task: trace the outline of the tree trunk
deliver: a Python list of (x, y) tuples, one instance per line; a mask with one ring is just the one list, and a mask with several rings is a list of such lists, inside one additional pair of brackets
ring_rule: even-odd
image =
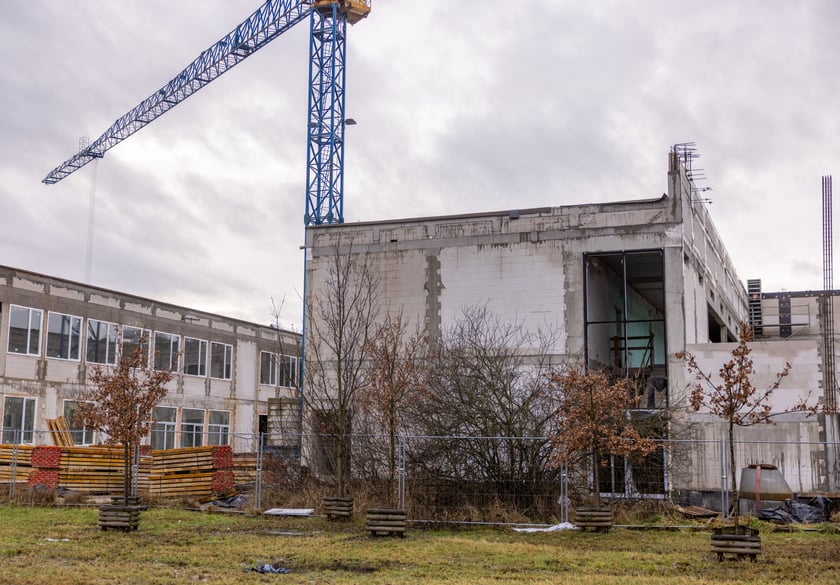
[(388, 422), (389, 430), (389, 463), (388, 504), (393, 509), (396, 505), (396, 439), (396, 417), (395, 406), (392, 402), (389, 406), (389, 418)]
[(730, 483), (732, 494), (733, 510), (734, 522), (737, 527), (739, 520), (739, 498), (737, 488), (735, 461), (734, 432), (734, 422), (730, 419), (728, 428), (729, 440), (729, 452), (730, 474), (731, 476)]
[(597, 446), (593, 443), (592, 447), (593, 459), (592, 458), (593, 466), (594, 498), (595, 506), (599, 508), (601, 504), (600, 491), (600, 456), (597, 449)]
[(127, 441), (124, 445), (124, 495), (123, 497), (124, 505), (128, 506), (132, 476), (131, 472), (132, 468), (132, 463), (130, 459), (130, 455), (132, 451)]
[(337, 459), (336, 463), (337, 465), (336, 476), (338, 487), (338, 496), (343, 498), (346, 494), (344, 471), (345, 463), (345, 443), (346, 439), (343, 430), (339, 434), (337, 448)]

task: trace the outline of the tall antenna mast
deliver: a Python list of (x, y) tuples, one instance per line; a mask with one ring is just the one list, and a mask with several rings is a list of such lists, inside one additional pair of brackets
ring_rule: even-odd
[(823, 318), (822, 329), (824, 341), (825, 354), (824, 358), (825, 368), (824, 377), (826, 406), (833, 410), (837, 405), (836, 396), (835, 353), (834, 332), (833, 303), (833, 245), (832, 222), (832, 176), (822, 176), (823, 249), (823, 274), (824, 278), (823, 307)]

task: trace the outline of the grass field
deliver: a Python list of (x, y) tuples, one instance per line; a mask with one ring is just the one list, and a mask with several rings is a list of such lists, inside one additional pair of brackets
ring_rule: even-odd
[[(765, 552), (756, 563), (731, 561), (718, 563), (708, 551), (708, 532), (635, 531), (614, 528), (609, 534), (566, 532), (526, 534), (503, 529), (425, 531), (413, 528), (405, 539), (368, 537), (361, 524), (329, 523), (319, 518), (297, 519), (192, 512), (175, 509), (152, 509), (142, 515), (140, 531), (127, 534), (101, 531), (96, 527), (97, 511), (92, 508), (46, 508), (0, 505), (0, 583), (62, 585), (204, 583), (232, 584), (273, 583), (295, 584), (396, 583), (522, 583), (617, 584), (802, 583), (840, 584), (840, 535), (815, 532), (766, 532), (761, 536)], [(245, 571), (259, 562), (280, 563), (291, 571), (287, 574), (261, 574)]]

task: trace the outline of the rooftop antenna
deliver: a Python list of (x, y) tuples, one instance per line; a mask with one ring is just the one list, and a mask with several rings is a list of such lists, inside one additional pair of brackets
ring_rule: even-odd
[(684, 167), (686, 176), (689, 181), (691, 193), (691, 202), (705, 203), (709, 204), (713, 203), (712, 198), (702, 195), (713, 189), (709, 186), (697, 187), (697, 181), (706, 181), (705, 169), (695, 167), (694, 162), (701, 157), (694, 142), (675, 143), (672, 150)]

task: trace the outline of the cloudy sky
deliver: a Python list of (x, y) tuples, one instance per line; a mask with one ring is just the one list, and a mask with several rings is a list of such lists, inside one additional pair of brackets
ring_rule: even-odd
[[(833, 0), (709, 0), (691, 3), (668, 0), (529, 0), (374, 0), (372, 15), (349, 31), (347, 113), (359, 123), (347, 130), (345, 218), (346, 222), (654, 197), (666, 191), (666, 154), (673, 143), (696, 141), (714, 220), (742, 279), (762, 278), (765, 291), (822, 288), (821, 175), (840, 174), (840, 3)], [(0, 264), (84, 282), (90, 196), (96, 199), (91, 284), (263, 323), (270, 321), (270, 299), (285, 300), (282, 324), (299, 328), (302, 292), (307, 110), (308, 27), (304, 21), (178, 107), (107, 153), (92, 173), (92, 164), (52, 187), (40, 180), (77, 149), (80, 136), (96, 137), (254, 11), (260, 0), (1, 0), (0, 5), (0, 84)]]

